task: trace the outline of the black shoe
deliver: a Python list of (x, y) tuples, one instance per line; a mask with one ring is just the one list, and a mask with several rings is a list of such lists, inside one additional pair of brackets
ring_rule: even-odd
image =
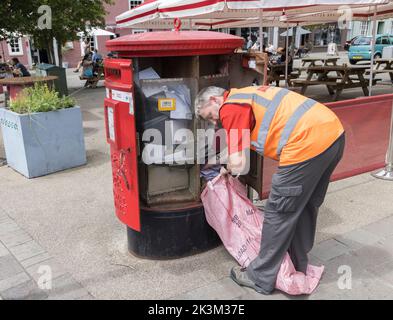
[(231, 279), (235, 282), (240, 286), (248, 287), (249, 288), (253, 289), (260, 294), (269, 295), (270, 293), (257, 286), (252, 280), (250, 280), (246, 272), (246, 269), (239, 266), (236, 266), (231, 269), (230, 275)]

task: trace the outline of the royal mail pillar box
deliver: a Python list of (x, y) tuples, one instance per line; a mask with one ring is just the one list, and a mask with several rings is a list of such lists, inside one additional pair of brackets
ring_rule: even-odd
[(107, 141), (110, 145), (113, 176), (113, 187), (116, 216), (127, 226), (128, 244), (129, 251), (137, 256), (153, 258), (176, 258), (207, 250), (216, 246), (220, 243), (217, 235), (206, 222), (203, 208), (200, 198), (201, 190), (200, 165), (198, 165), (196, 148), (191, 154), (188, 149), (178, 149), (180, 145), (191, 147), (196, 144), (196, 130), (201, 127), (201, 122), (196, 120), (194, 114), (194, 101), (197, 94), (204, 87), (214, 85), (228, 88), (230, 79), (227, 60), (243, 42), (242, 38), (222, 33), (198, 31), (180, 31), (153, 32), (129, 35), (107, 41), (106, 46), (109, 51), (115, 52), (114, 58), (105, 60), (105, 76), (106, 98), (104, 103)]

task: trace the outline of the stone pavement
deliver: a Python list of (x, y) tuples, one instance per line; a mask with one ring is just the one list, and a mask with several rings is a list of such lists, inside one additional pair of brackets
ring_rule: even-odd
[(348, 299), (381, 299), (391, 300), (393, 296), (393, 215), (379, 221), (328, 240), (323, 241), (315, 246), (310, 255), (310, 262), (315, 265), (325, 265), (325, 270), (321, 282), (312, 295), (306, 296), (292, 297), (276, 291), (270, 296), (261, 295), (250, 289), (237, 286), (228, 276), (206, 286), (203, 286), (175, 297), (172, 299), (229, 299), (250, 300), (307, 299), (316, 300), (333, 299), (337, 300)]
[(74, 280), (72, 276), (65, 271), (45, 249), (41, 246), (9, 216), (0, 211), (0, 299), (23, 299), (36, 300), (49, 299), (53, 300), (74, 299), (91, 299), (92, 297), (87, 290)]
[[(393, 299), (393, 215), (381, 220), (331, 239), (320, 242), (315, 246), (310, 255), (311, 263), (325, 266), (325, 272), (321, 282), (313, 294), (309, 296), (291, 297), (277, 291), (269, 296), (259, 294), (250, 289), (237, 286), (228, 276), (223, 275), (220, 279), (166, 299), (179, 300), (250, 300), (313, 299)], [(27, 299), (31, 300), (52, 299), (95, 299), (92, 295), (68, 273), (62, 267), (56, 260), (25, 231), (18, 226), (16, 222), (7, 215), (0, 211), (0, 300), (9, 299)], [(50, 269), (52, 289), (45, 289), (45, 280), (40, 280)]]

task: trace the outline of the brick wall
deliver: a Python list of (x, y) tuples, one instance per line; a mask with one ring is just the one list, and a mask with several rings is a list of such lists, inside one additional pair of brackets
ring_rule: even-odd
[(8, 45), (6, 41), (0, 41), (0, 55), (3, 56), (4, 61), (7, 61), (14, 57), (18, 58), (20, 62), (26, 66), (27, 68), (28, 64), (28, 56), (27, 54), (30, 49), (28, 45), (28, 39), (24, 37), (22, 39), (22, 47), (23, 53), (21, 54), (16, 54), (12, 55), (10, 54)]
[(105, 8), (108, 13), (107, 12), (106, 20), (106, 24), (109, 25), (115, 25), (116, 23), (116, 19), (115, 21), (116, 16), (117, 16), (129, 10), (129, 1), (127, 0), (116, 0), (112, 2), (116, 3), (113, 5), (109, 5), (105, 4)]
[(81, 48), (80, 41), (73, 41), (73, 48), (68, 50), (67, 51), (63, 53), (63, 62), (68, 62), (69, 66), (69, 68), (73, 68), (77, 66), (77, 65), (81, 59)]

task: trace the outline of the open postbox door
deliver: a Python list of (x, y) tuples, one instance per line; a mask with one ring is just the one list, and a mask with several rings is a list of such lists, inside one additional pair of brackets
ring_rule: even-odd
[(255, 151), (254, 150), (250, 150), (250, 170), (248, 174), (240, 177), (240, 180), (245, 184), (246, 184), (255, 190), (258, 194), (260, 198), (261, 199), (262, 199), (263, 177), (263, 156), (262, 156)]
[(132, 61), (128, 59), (108, 59), (104, 61), (105, 71), (105, 77), (106, 95), (104, 109), (105, 117), (106, 135), (107, 141), (110, 145), (111, 158), (113, 178), (113, 185), (114, 201), (116, 214), (120, 220), (129, 227), (140, 232), (140, 211), (138, 181), (138, 168), (137, 164), (138, 150), (137, 135), (135, 123), (135, 114), (132, 65)]

